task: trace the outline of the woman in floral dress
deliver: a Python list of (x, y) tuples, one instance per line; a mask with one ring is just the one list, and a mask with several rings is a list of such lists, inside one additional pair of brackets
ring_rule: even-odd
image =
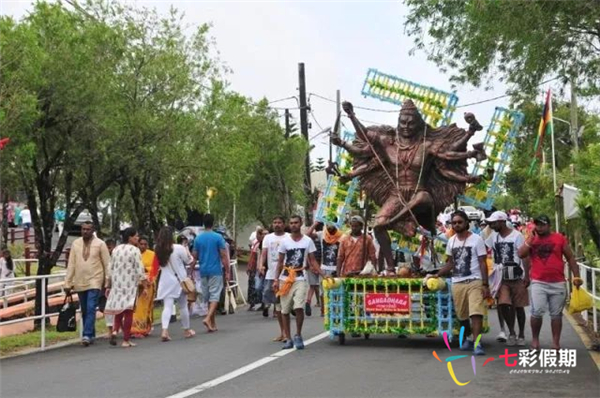
[(138, 287), (146, 285), (146, 275), (138, 245), (139, 237), (136, 228), (127, 228), (123, 233), (123, 243), (115, 248), (112, 254), (110, 269), (111, 280), (110, 285), (110, 292), (105, 309), (105, 313), (115, 315), (114, 326), (114, 332), (111, 336), (111, 345), (114, 345), (114, 341), (118, 330), (122, 329), (124, 338), (122, 346), (126, 348), (135, 346), (135, 344), (130, 342), (133, 313), (138, 292)]

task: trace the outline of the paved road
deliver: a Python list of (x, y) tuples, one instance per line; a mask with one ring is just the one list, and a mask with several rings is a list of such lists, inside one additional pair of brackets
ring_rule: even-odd
[[(280, 344), (270, 341), (277, 333), (276, 321), (239, 307), (237, 314), (218, 317), (219, 333), (206, 334), (199, 318), (191, 320), (198, 334), (194, 339), (184, 340), (178, 323), (170, 326), (173, 342), (160, 343), (157, 330), (150, 338), (138, 341), (138, 346), (131, 349), (110, 347), (105, 339), (90, 347), (71, 346), (36, 354), (2, 360), (0, 364), (0, 396), (13, 398), (38, 397), (52, 398), (93, 397), (164, 398), (202, 385), (261, 360), (264, 365), (199, 393), (191, 393), (178, 396), (207, 397), (444, 397), (462, 396), (491, 397), (521, 396), (534, 397), (600, 397), (600, 372), (570, 324), (565, 319), (562, 342), (564, 347), (577, 349), (577, 366), (567, 374), (511, 374), (509, 370), (523, 367), (507, 368), (499, 357), (507, 347), (493, 340), (498, 329), (495, 312), (490, 313), (492, 332), (483, 339), (487, 355), (477, 358), (477, 376), (473, 374), (469, 357), (452, 362), (459, 382), (473, 381), (466, 386), (460, 388), (452, 381), (445, 363), (438, 362), (431, 354), (434, 349), (443, 361), (450, 356), (464, 354), (456, 349), (448, 353), (441, 338), (412, 337), (404, 340), (391, 336), (374, 336), (369, 340), (348, 338), (344, 347), (326, 337), (318, 340), (302, 351), (294, 351), (281, 357)], [(305, 340), (323, 334), (322, 317), (307, 317), (304, 333)], [(545, 342), (549, 343), (550, 333), (547, 321), (542, 332)], [(244, 290), (246, 278), (242, 267), (239, 273)], [(483, 368), (483, 362), (490, 357), (497, 358)], [(528, 328), (525, 336), (531, 336)]]
[[(600, 373), (570, 325), (565, 322), (564, 347), (577, 348), (577, 365), (569, 375), (530, 375), (512, 374), (498, 357), (505, 349), (490, 336), (484, 339), (488, 356), (477, 359), (477, 376), (473, 375), (469, 357), (453, 363), (459, 381), (474, 380), (462, 388), (452, 382), (445, 363), (440, 363), (431, 356), (435, 349), (443, 360), (456, 352), (448, 353), (440, 339), (421, 337), (402, 339), (389, 336), (374, 336), (371, 340), (351, 339), (343, 347), (327, 338), (315, 342), (302, 351), (295, 351), (243, 375), (191, 396), (198, 397), (434, 397), (461, 396), (494, 397), (512, 395), (532, 397), (552, 396), (561, 397), (597, 397), (600, 392)], [(73, 346), (21, 357), (4, 360), (0, 363), (1, 377), (0, 396), (5, 397), (166, 397), (212, 380), (279, 351), (279, 344), (269, 341), (276, 334), (275, 320), (263, 318), (259, 313), (242, 311), (237, 314), (218, 318), (220, 332), (213, 334), (199, 333), (194, 339), (184, 340), (175, 323), (171, 325), (173, 341), (161, 344), (156, 336), (140, 341), (138, 347), (127, 349), (109, 347), (105, 340), (89, 348)], [(305, 332), (306, 339), (322, 333), (321, 318), (314, 317), (308, 319)], [(497, 359), (482, 368), (484, 359), (492, 356)], [(203, 331), (197, 318), (192, 325), (199, 331)], [(548, 338), (549, 330), (544, 329), (544, 337)]]

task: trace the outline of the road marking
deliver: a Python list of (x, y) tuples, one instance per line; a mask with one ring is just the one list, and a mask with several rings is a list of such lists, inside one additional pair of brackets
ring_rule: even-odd
[[(267, 364), (293, 352), (297, 351), (295, 348), (287, 350), (281, 350), (269, 356), (265, 357), (226, 374), (204, 383), (168, 397), (166, 398), (185, 398), (202, 392), (252, 371)], [(324, 332), (304, 342), (305, 346), (310, 345), (329, 336), (329, 332)]]

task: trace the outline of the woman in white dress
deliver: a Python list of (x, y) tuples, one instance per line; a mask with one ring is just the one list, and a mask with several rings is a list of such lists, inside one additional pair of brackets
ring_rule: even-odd
[(0, 256), (0, 296), (5, 296), (5, 287), (7, 287), (13, 282), (9, 282), (10, 279), (15, 278), (14, 263), (9, 250), (4, 248)]
[(187, 296), (181, 287), (180, 282), (184, 280), (187, 276), (186, 266), (194, 260), (189, 253), (182, 245), (174, 244), (173, 233), (169, 227), (163, 227), (159, 232), (155, 248), (155, 254), (160, 264), (161, 274), (158, 287), (157, 296), (157, 300), (163, 300), (163, 310), (161, 319), (162, 325), (161, 341), (165, 342), (171, 340), (168, 329), (173, 307), (175, 300), (178, 301), (180, 310), (181, 320), (185, 338), (192, 338), (196, 333), (190, 327), (190, 320), (187, 302)]
[(116, 345), (116, 333), (122, 328), (124, 339), (121, 347), (135, 347), (134, 343), (130, 342), (133, 313), (138, 292), (139, 285), (145, 286), (146, 278), (145, 269), (142, 262), (141, 253), (137, 246), (139, 238), (136, 228), (128, 228), (123, 231), (123, 241), (125, 243), (118, 246), (113, 250), (110, 265), (110, 273), (111, 277), (110, 290), (105, 308), (105, 314), (115, 315), (113, 330), (111, 337), (111, 345)]

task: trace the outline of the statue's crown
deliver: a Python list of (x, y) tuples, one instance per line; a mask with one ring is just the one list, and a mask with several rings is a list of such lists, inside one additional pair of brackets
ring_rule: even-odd
[(413, 101), (410, 99), (408, 99), (404, 101), (401, 108), (401, 111), (417, 111), (417, 108)]

